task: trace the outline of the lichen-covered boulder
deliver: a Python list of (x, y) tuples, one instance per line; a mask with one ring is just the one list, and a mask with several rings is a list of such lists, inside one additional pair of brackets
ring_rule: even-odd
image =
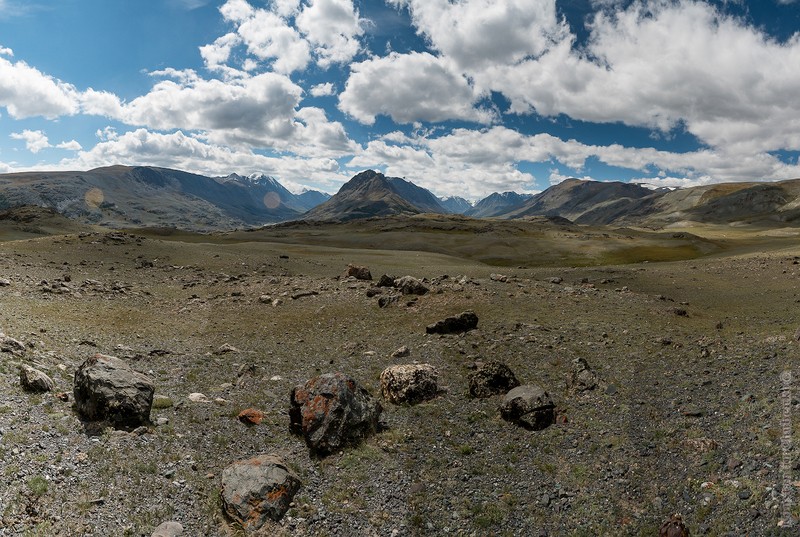
[(520, 385), (518, 380), (510, 368), (504, 363), (494, 360), (490, 360), (478, 364), (475, 370), (468, 376), (469, 390), (470, 396), (474, 398), (486, 398), (496, 395), (505, 394), (512, 389)]
[(257, 531), (269, 521), (278, 522), (288, 510), (294, 496), (301, 486), (300, 481), (279, 457), (267, 453), (250, 459), (235, 462), (223, 470), (221, 479), (223, 508), (226, 514), (241, 525), (244, 530), (249, 533)]
[(531, 430), (541, 430), (555, 423), (555, 406), (547, 392), (538, 385), (529, 384), (516, 387), (507, 393), (502, 402), (500, 408), (501, 416), (506, 420)]
[(466, 311), (454, 316), (448, 317), (426, 327), (426, 333), (431, 334), (441, 334), (462, 333), (476, 328), (478, 323), (478, 317), (473, 311)]
[(55, 383), (48, 375), (41, 371), (32, 367), (23, 364), (20, 368), (19, 378), (22, 389), (29, 392), (47, 392), (52, 391), (55, 387)]
[(84, 362), (75, 373), (73, 390), (76, 412), (85, 419), (91, 421), (107, 421), (116, 428), (125, 428), (136, 427), (148, 423), (154, 392), (153, 380), (143, 374), (133, 370), (127, 363), (116, 357), (97, 354)]
[(356, 444), (378, 430), (382, 405), (370, 395), (368, 391), (347, 375), (338, 372), (320, 375), (292, 389), (290, 397), (290, 428), (292, 432), (303, 436), (308, 447), (316, 454), (326, 455), (347, 445)]
[(382, 394), (385, 399), (394, 404), (414, 404), (437, 397), (438, 389), (438, 370), (429, 364), (402, 364), (390, 366), (383, 370), (380, 377)]

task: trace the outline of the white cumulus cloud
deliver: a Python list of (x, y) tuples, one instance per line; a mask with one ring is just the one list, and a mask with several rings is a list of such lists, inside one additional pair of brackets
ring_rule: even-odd
[(25, 130), (18, 133), (11, 133), (10, 138), (24, 141), (27, 149), (34, 154), (37, 153), (43, 149), (51, 147), (47, 136), (42, 131), (38, 130), (34, 131), (30, 130)]
[(448, 62), (428, 53), (416, 53), (404, 54), (392, 53), (387, 57), (371, 59), (351, 65), (351, 73), (339, 98), (339, 108), (362, 123), (373, 124), (377, 115), (383, 114), (400, 123), (411, 123), (419, 121), (433, 122), (457, 119), (488, 123), (495, 119), (492, 111), (474, 107), (480, 96), (465, 77)]
[(5, 107), (11, 117), (17, 119), (35, 116), (41, 116), (51, 119), (65, 115), (71, 115), (77, 113), (79, 109), (78, 100), (78, 92), (75, 87), (45, 74), (33, 67), (22, 61), (12, 62), (4, 57), (0, 57), (0, 107)]

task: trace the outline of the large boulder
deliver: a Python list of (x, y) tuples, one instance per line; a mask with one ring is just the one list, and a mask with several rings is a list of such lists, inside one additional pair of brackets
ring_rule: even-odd
[(23, 364), (20, 368), (20, 383), (23, 390), (30, 392), (47, 392), (51, 391), (56, 387), (53, 381), (48, 375), (41, 371), (32, 367)]
[(154, 392), (153, 381), (145, 375), (135, 371), (121, 359), (111, 356), (97, 354), (84, 362), (75, 373), (74, 386), (75, 409), (85, 419), (91, 421), (107, 421), (117, 428), (136, 427), (148, 423)]
[(478, 317), (473, 311), (466, 311), (454, 316), (448, 317), (426, 327), (426, 333), (431, 334), (439, 334), (462, 333), (476, 328), (478, 323)]
[(221, 494), (225, 513), (241, 525), (244, 530), (249, 533), (257, 531), (270, 520), (276, 522), (280, 520), (288, 510), (294, 496), (301, 486), (300, 481), (281, 459), (275, 455), (263, 454), (247, 460), (237, 461), (223, 470), (221, 479), (222, 485)]
[(394, 281), (394, 286), (404, 295), (423, 295), (429, 293), (429, 288), (420, 280), (411, 276), (404, 276)]
[(474, 398), (486, 398), (496, 395), (505, 394), (512, 389), (520, 385), (518, 380), (510, 368), (505, 364), (501, 362), (492, 360), (478, 364), (475, 370), (468, 376), (469, 390), (470, 396)]
[(525, 428), (533, 430), (541, 430), (555, 423), (555, 407), (550, 397), (544, 389), (537, 385), (530, 384), (516, 387), (507, 393), (503, 399), (500, 408), (501, 416), (506, 420), (517, 424)]
[(290, 428), (293, 433), (302, 435), (311, 451), (320, 455), (328, 454), (350, 444), (355, 444), (377, 431), (379, 418), (382, 411), (380, 403), (371, 396), (368, 391), (347, 375), (338, 372), (320, 375), (292, 389), (290, 399)]
[(21, 356), (26, 353), (26, 348), (24, 344), (20, 341), (4, 334), (0, 331), (0, 352), (10, 353), (16, 356)]
[(414, 404), (437, 397), (438, 389), (438, 370), (429, 364), (403, 364), (386, 367), (380, 376), (382, 394), (385, 399), (394, 404)]

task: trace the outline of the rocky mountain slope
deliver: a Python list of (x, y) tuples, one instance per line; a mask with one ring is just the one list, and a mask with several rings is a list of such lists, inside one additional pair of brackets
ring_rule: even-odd
[(532, 197), (529, 195), (512, 192), (504, 192), (502, 193), (494, 193), (480, 200), (470, 209), (464, 213), (465, 215), (478, 218), (493, 217), (497, 217), (511, 212), (519, 207)]
[(38, 172), (7, 174), (0, 175), (0, 210), (23, 205), (35, 205), (54, 209), (64, 215), (79, 222), (118, 228), (148, 226), (163, 226), (194, 230), (210, 230), (259, 225), (296, 218), (324, 197), (320, 192), (297, 196), (288, 191), (274, 179), (266, 176), (243, 177), (234, 174), (224, 178), (213, 178), (166, 168), (113, 166), (82, 172)]
[(303, 220), (330, 221), (343, 221), (380, 216), (428, 213), (447, 213), (436, 197), (429, 191), (399, 178), (386, 177), (381, 173), (371, 170), (367, 170), (356, 175), (327, 201), (303, 215)]
[(474, 206), (467, 200), (458, 196), (448, 196), (443, 198), (439, 198), (439, 203), (448, 213), (455, 214), (464, 214)]
[(718, 224), (753, 224), (771, 226), (793, 224), (800, 216), (800, 179), (769, 183), (752, 182), (717, 184), (675, 190), (663, 189), (653, 190), (637, 184), (617, 182), (603, 182), (569, 179), (534, 196), (522, 205), (500, 216), (504, 218), (520, 218), (528, 216), (560, 216), (579, 224), (660, 227), (684, 222)]

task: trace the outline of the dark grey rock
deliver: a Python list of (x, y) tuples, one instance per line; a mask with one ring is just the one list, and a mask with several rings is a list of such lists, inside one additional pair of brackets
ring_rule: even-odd
[(555, 407), (548, 393), (539, 386), (530, 384), (516, 387), (506, 394), (500, 406), (501, 417), (506, 420), (532, 430), (541, 430), (555, 423)]
[(116, 428), (134, 428), (148, 423), (154, 392), (154, 386), (152, 380), (146, 376), (133, 370), (127, 363), (116, 357), (97, 354), (80, 365), (75, 374), (74, 386), (75, 410), (85, 419), (91, 421), (108, 421)]
[(394, 287), (396, 278), (392, 276), (386, 275), (388, 274), (383, 274), (380, 278), (377, 284), (378, 287)]
[(369, 392), (348, 376), (338, 372), (320, 375), (293, 389), (290, 398), (290, 428), (293, 433), (302, 435), (311, 451), (320, 455), (326, 455), (347, 445), (356, 444), (378, 430), (378, 422), (382, 409), (380, 403), (371, 396)]
[(506, 393), (520, 384), (513, 372), (506, 364), (491, 359), (490, 361), (479, 363), (475, 371), (468, 376), (469, 390), (470, 396), (476, 398), (485, 398)]
[(478, 323), (478, 317), (473, 311), (465, 311), (458, 315), (446, 318), (426, 327), (427, 334), (439, 334), (462, 333), (476, 328)]
[(222, 489), (221, 494), (225, 513), (241, 525), (247, 533), (255, 532), (261, 528), (269, 521), (278, 522), (289, 508), (293, 498), (301, 486), (300, 481), (278, 456), (265, 454), (246, 460), (236, 462), (224, 469), (222, 473)]

